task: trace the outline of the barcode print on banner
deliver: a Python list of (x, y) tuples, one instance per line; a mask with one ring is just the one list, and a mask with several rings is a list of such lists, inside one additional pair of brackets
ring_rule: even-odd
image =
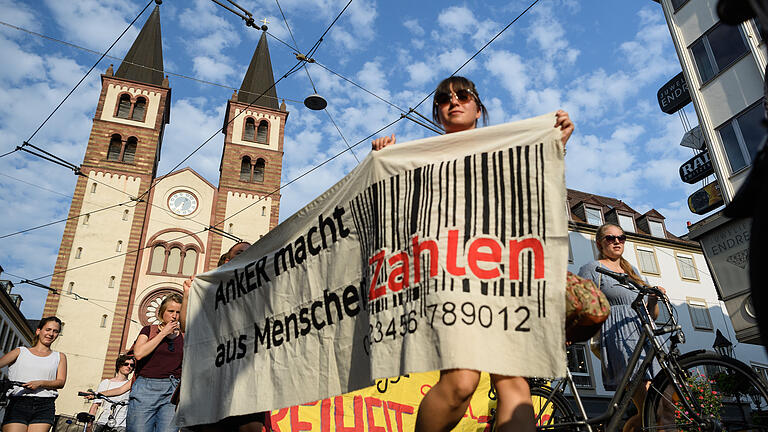
[[(356, 229), (359, 234), (364, 267), (369, 268), (368, 279), (376, 274), (375, 264), (370, 266), (368, 259), (381, 250), (394, 251), (406, 251), (413, 256), (410, 237), (416, 233), (422, 238), (440, 239), (447, 235), (449, 229), (461, 229), (464, 234), (459, 240), (460, 250), (464, 250), (469, 240), (480, 235), (496, 237), (504, 244), (511, 239), (527, 236), (535, 236), (546, 242), (544, 145), (540, 144), (521, 146), (491, 153), (481, 153), (454, 160), (427, 165), (380, 181), (371, 185), (349, 203)], [(437, 278), (428, 279), (430, 264), (428, 254), (420, 261), (421, 283), (417, 287), (411, 274), (411, 289), (418, 288), (420, 294), (402, 294), (410, 299), (441, 290), (458, 290), (491, 296), (536, 297), (539, 305), (538, 316), (546, 316), (544, 298), (547, 283), (533, 280), (533, 252), (525, 249), (520, 255), (520, 267), (521, 281), (511, 281), (502, 277), (492, 282), (472, 282), (468, 279), (458, 280), (440, 269)], [(386, 280), (391, 270), (385, 262), (378, 274), (378, 280)], [(372, 304), (372, 309), (385, 309), (398, 301), (388, 296), (387, 306)], [(501, 263), (500, 268), (503, 275), (505, 265)]]

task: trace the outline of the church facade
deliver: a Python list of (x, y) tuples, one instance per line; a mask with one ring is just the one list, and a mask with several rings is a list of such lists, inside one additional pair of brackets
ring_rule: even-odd
[(278, 224), (284, 128), (288, 115), (284, 103), (278, 106), (270, 57), (265, 34), (261, 36), (239, 91), (228, 101), (222, 129), (224, 140), (218, 185), (212, 184), (190, 168), (180, 169), (163, 176), (156, 176), (165, 126), (170, 123), (171, 89), (163, 71), (159, 7), (155, 8), (116, 73), (111, 67), (101, 76), (102, 86), (89, 139), (62, 240), (51, 285), (57, 292), (48, 295), (43, 316), (58, 315), (66, 325), (53, 348), (68, 355), (68, 381), (57, 402), (58, 413), (71, 415), (87, 407), (76, 394), (114, 375), (114, 362), (119, 353), (127, 351), (144, 325), (159, 322), (155, 312), (165, 295), (181, 291), (183, 280), (216, 267), (219, 257), (239, 240), (254, 242)]

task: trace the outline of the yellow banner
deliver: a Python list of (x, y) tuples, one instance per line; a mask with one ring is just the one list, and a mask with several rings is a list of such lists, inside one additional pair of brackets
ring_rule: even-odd
[[(278, 410), (271, 411), (271, 424), (274, 432), (316, 431), (321, 432), (408, 432), (414, 430), (418, 407), (422, 398), (438, 380), (439, 372), (412, 374), (390, 379), (378, 380), (376, 385), (329, 399)], [(496, 406), (495, 394), (491, 390), (489, 375), (483, 372), (480, 382), (464, 417), (454, 430), (465, 432), (490, 431), (492, 421), (491, 412)]]

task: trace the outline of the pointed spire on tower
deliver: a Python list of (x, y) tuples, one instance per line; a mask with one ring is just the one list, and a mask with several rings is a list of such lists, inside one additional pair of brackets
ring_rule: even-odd
[[(274, 85), (274, 78), (268, 46), (266, 36), (266, 32), (263, 32), (256, 48), (237, 97), (237, 101), (277, 110), (278, 106), (276, 92)], [(263, 96), (259, 97), (263, 92)]]
[(126, 55), (123, 62), (120, 66), (115, 74), (116, 77), (162, 86), (164, 80), (159, 6), (156, 6), (144, 25), (136, 39)]

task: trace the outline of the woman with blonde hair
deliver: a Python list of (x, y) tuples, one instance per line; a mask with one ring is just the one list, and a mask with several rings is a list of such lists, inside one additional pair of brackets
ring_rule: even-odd
[[(640, 277), (637, 271), (623, 256), (624, 248), (627, 238), (622, 228), (612, 223), (605, 223), (597, 229), (595, 240), (598, 253), (598, 259), (581, 267), (579, 276), (592, 280), (599, 289), (606, 295), (611, 307), (610, 317), (602, 324), (600, 338), (603, 382), (606, 390), (614, 391), (625, 372), (632, 353), (639, 342), (641, 323), (639, 318), (630, 305), (636, 297), (636, 293), (619, 284), (615, 279), (597, 272), (596, 268), (601, 267), (617, 273), (626, 274), (636, 282), (647, 285), (647, 281)], [(630, 418), (624, 425), (624, 431), (642, 430), (640, 414), (651, 379), (661, 370), (655, 359), (644, 377), (645, 385), (639, 387), (632, 397), (633, 402), (637, 408), (638, 414)], [(659, 311), (656, 297), (650, 297), (645, 305), (655, 319), (658, 315)], [(638, 366), (649, 352), (650, 342), (637, 364)], [(663, 288), (658, 288), (664, 292)]]

